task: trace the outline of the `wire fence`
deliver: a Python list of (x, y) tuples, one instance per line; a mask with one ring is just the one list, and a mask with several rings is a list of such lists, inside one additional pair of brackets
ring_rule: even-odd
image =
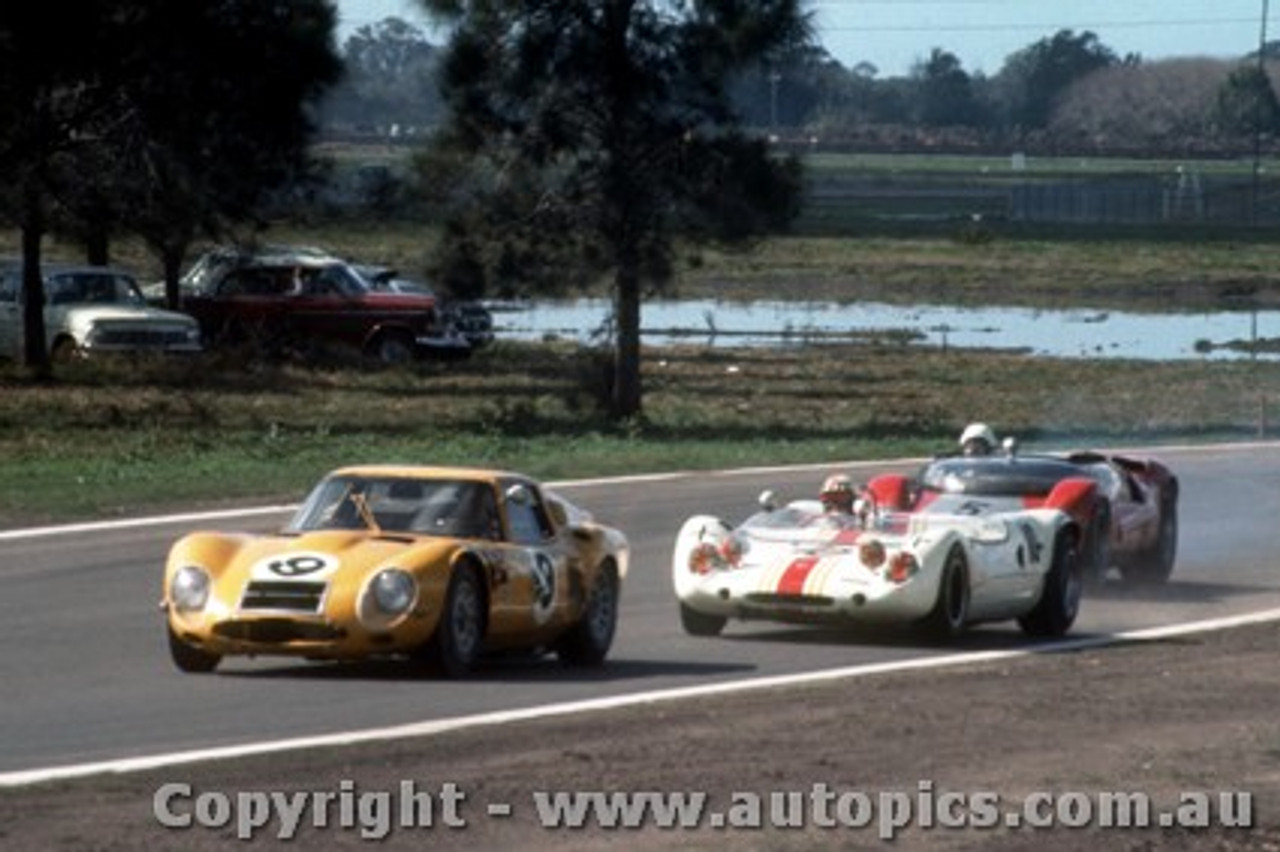
[(1251, 228), (1280, 225), (1280, 180), (1264, 176), (1206, 175), (1191, 171), (1170, 175), (1136, 175), (970, 179), (928, 175), (875, 175), (820, 179), (811, 185), (807, 200), (808, 215), (816, 219), (830, 221), (843, 218), (897, 221), (940, 221), (974, 219), (1041, 224), (1144, 226), (1200, 224), (1227, 227)]

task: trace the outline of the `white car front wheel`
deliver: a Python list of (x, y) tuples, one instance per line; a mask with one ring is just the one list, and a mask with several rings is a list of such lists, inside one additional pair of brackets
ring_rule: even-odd
[(696, 610), (681, 601), (679, 610), (682, 627), (687, 634), (700, 637), (710, 637), (719, 635), (723, 630), (727, 622), (725, 617), (703, 613)]

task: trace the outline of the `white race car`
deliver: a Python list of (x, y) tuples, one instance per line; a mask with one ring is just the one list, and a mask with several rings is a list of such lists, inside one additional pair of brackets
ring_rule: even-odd
[(1063, 480), (1035, 509), (958, 492), (942, 494), (914, 513), (880, 509), (892, 503), (889, 494), (876, 495), (880, 482), (874, 481), (851, 512), (829, 512), (819, 500), (798, 500), (778, 507), (769, 491), (761, 496), (762, 509), (737, 527), (709, 514), (691, 517), (681, 527), (674, 550), (673, 577), (683, 629), (694, 636), (718, 635), (731, 618), (826, 624), (916, 623), (940, 638), (952, 638), (974, 623), (1016, 619), (1026, 634), (1051, 637), (1065, 635), (1076, 618), (1082, 597), (1083, 577), (1077, 507), (1095, 499), (1096, 483), (1084, 477)]

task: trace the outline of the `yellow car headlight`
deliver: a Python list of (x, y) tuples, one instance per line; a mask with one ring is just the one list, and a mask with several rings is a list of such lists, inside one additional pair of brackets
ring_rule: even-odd
[(373, 600), (379, 611), (388, 616), (398, 616), (410, 611), (417, 597), (417, 583), (413, 576), (401, 569), (390, 568), (380, 571), (372, 580), (369, 587)]
[(172, 604), (179, 611), (189, 612), (202, 610), (207, 603), (211, 587), (211, 580), (207, 571), (197, 566), (182, 566), (174, 574), (170, 582), (169, 597)]

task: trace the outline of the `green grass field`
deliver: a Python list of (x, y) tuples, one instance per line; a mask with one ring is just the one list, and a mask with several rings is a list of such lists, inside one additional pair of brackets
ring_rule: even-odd
[(981, 418), (1038, 446), (1113, 445), (1252, 438), (1265, 431), (1280, 395), (1280, 365), (1243, 362), (1083, 362), (903, 345), (842, 345), (728, 350), (689, 346), (644, 351), (645, 414), (632, 422), (610, 423), (600, 412), (602, 354), (568, 345), (500, 343), (465, 363), (431, 364), (401, 371), (254, 365), (223, 358), (180, 364), (123, 362), (63, 368), (52, 384), (29, 384), (17, 368), (0, 371), (0, 526), (135, 514), (242, 501), (294, 500), (321, 473), (340, 464), (367, 462), (452, 463), (512, 468), (550, 479), (648, 472), (924, 455), (950, 448), (965, 421)]

